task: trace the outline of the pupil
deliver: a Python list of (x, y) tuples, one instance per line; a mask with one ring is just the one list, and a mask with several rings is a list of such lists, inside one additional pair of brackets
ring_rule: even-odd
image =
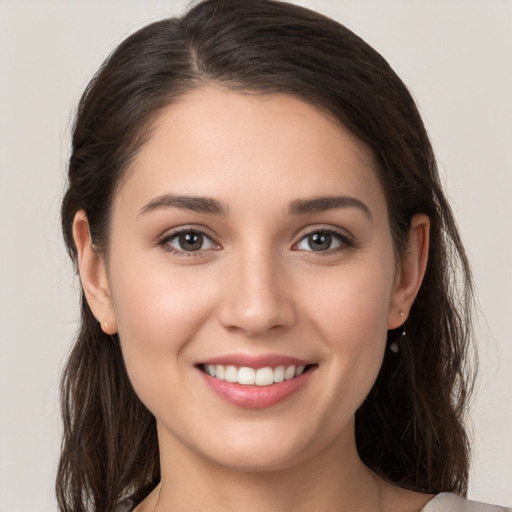
[(179, 238), (180, 246), (185, 250), (192, 251), (196, 251), (201, 249), (203, 241), (203, 235), (199, 233), (187, 233), (185, 234), (181, 234)]
[(309, 240), (310, 246), (314, 251), (318, 251), (325, 250), (329, 249), (331, 244), (331, 235), (324, 233), (316, 233), (309, 236)]

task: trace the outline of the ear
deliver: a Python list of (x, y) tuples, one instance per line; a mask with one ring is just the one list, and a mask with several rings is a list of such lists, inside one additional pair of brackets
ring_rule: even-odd
[(117, 327), (104, 259), (93, 247), (90, 232), (88, 220), (85, 212), (82, 210), (76, 213), (73, 222), (73, 236), (77, 251), (77, 260), (80, 277), (86, 298), (90, 308), (96, 319), (100, 322), (102, 330), (108, 334), (113, 334), (117, 331)]
[(425, 273), (428, 257), (429, 243), (430, 221), (426, 215), (422, 214), (417, 214), (412, 218), (408, 242), (406, 250), (398, 267), (392, 298), (388, 314), (388, 329), (394, 329), (403, 324), (409, 315), (410, 310), (420, 287)]

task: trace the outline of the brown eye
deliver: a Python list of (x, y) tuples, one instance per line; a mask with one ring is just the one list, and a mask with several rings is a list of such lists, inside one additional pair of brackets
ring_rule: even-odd
[(193, 251), (200, 250), (202, 246), (203, 242), (203, 235), (199, 233), (187, 233), (179, 235), (178, 240), (179, 245), (182, 250)]
[(308, 244), (310, 248), (314, 251), (322, 251), (327, 250), (331, 248), (332, 240), (332, 235), (325, 233), (315, 233), (307, 237)]
[(339, 233), (332, 231), (320, 230), (318, 231), (312, 232), (301, 239), (297, 246), (298, 250), (318, 252), (324, 252), (338, 248), (342, 246), (346, 246), (350, 245), (350, 240)]
[(212, 240), (201, 232), (189, 230), (175, 234), (165, 242), (177, 251), (186, 252), (193, 252), (210, 249), (214, 247)]

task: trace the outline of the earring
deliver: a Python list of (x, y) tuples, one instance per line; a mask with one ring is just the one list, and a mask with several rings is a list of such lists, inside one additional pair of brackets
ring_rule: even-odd
[[(394, 353), (398, 353), (399, 351), (399, 346), (398, 341), (395, 341), (390, 344), (389, 349)], [(403, 340), (406, 335), (406, 332), (405, 321), (402, 326), (401, 340)], [(404, 316), (402, 309), (400, 309), (399, 314), (400, 318)]]

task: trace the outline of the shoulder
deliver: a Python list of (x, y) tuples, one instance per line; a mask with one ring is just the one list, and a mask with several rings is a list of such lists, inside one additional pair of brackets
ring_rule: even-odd
[(512, 512), (512, 508), (506, 508), (468, 500), (451, 493), (443, 493), (434, 497), (420, 512)]
[[(451, 493), (443, 493), (436, 496), (425, 505), (420, 512), (512, 512), (512, 508), (503, 507), (467, 500)], [(132, 500), (127, 499), (117, 505), (114, 512), (133, 512), (135, 505)]]

